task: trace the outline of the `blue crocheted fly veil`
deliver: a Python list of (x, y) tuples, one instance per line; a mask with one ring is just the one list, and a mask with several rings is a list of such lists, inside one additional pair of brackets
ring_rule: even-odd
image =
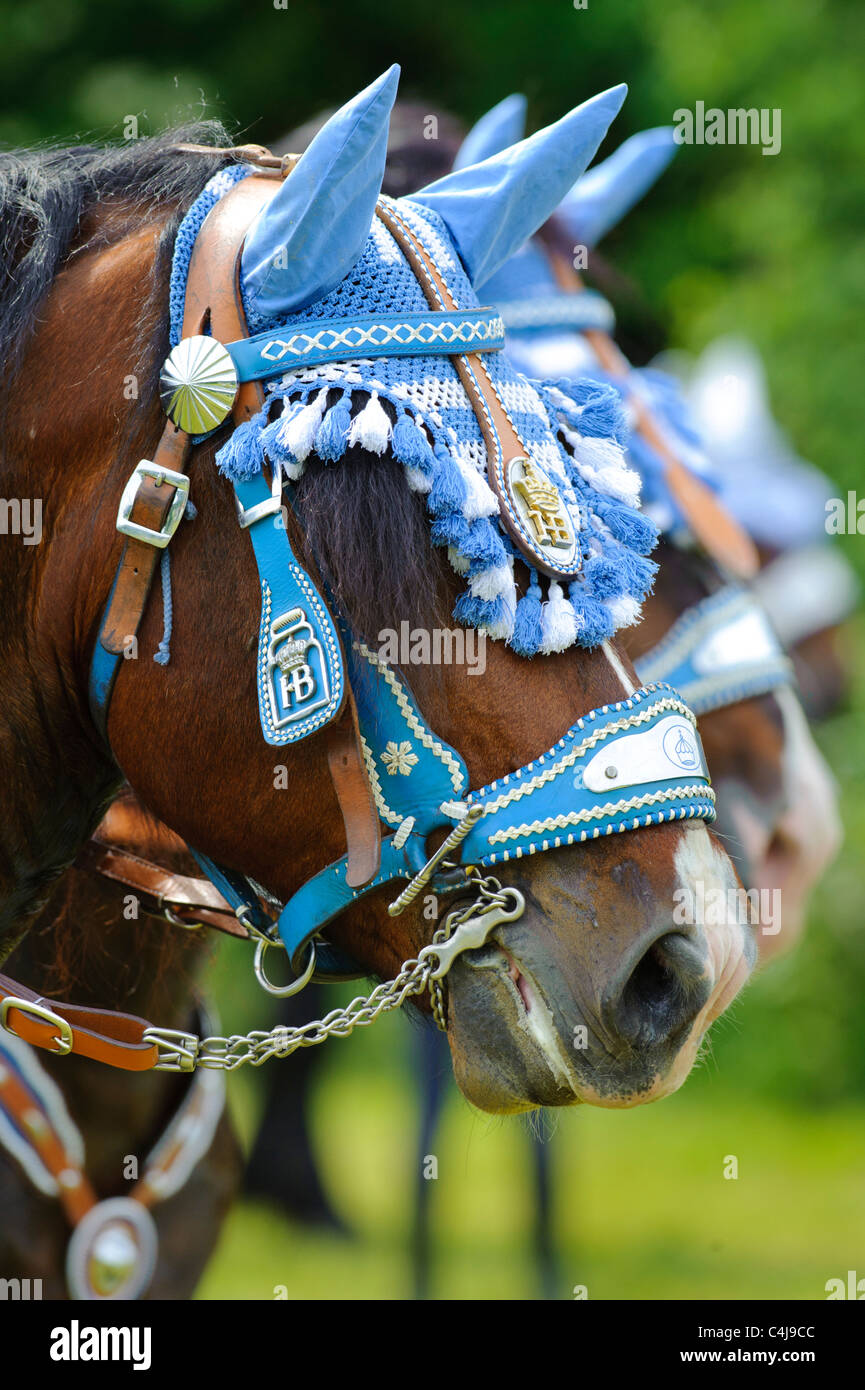
[[(483, 354), (493, 387), (521, 440), (530, 463), (554, 484), (573, 526), (582, 563), (577, 577), (564, 584), (530, 569), (530, 584), (520, 597), (515, 582), (514, 560), (522, 557), (502, 524), (498, 501), (487, 479), (487, 449), (474, 409), (450, 356), (425, 354), (321, 363), (296, 368), (268, 381), (261, 414), (236, 429), (217, 454), (217, 466), (232, 482), (248, 479), (266, 464), (280, 466), (289, 482), (300, 477), (312, 455), (335, 465), (354, 444), (380, 456), (388, 452), (404, 466), (407, 486), (426, 496), (433, 544), (447, 547), (451, 565), (466, 581), (453, 612), (456, 619), (506, 641), (522, 656), (597, 645), (637, 619), (656, 566), (646, 557), (657, 539), (654, 524), (638, 510), (639, 478), (625, 465), (623, 420), (615, 390), (590, 380), (559, 387), (525, 380), (499, 350)], [(533, 221), (525, 222), (526, 177), (556, 166), (556, 149), (534, 137), (502, 173), (494, 159), (452, 175), (412, 199), (380, 200), (395, 211), (426, 250), (461, 312), (480, 306), (466, 267), (480, 265), (485, 272), (548, 215), (542, 202)], [(297, 308), (274, 315), (244, 261), (243, 292), (250, 332), (278, 330), (285, 340), (299, 323), (311, 335), (317, 322), (430, 313), (424, 290), (397, 240), (379, 216), (368, 214), (358, 256), (334, 285), (311, 300), (293, 264), (291, 293)], [(215, 175), (188, 213), (178, 234), (172, 280), (172, 337), (176, 342), (190, 249), (206, 212), (247, 169), (240, 166)], [(495, 185), (495, 193), (478, 197), (474, 223), (460, 221), (473, 175)], [(290, 188), (312, 146), (283, 185), (287, 197), (306, 197), (300, 177), (295, 194)], [(251, 240), (250, 264), (259, 264), (261, 234)], [(586, 163), (604, 132), (597, 127)], [(507, 207), (494, 203), (505, 185)], [(567, 187), (566, 170), (555, 175)]]

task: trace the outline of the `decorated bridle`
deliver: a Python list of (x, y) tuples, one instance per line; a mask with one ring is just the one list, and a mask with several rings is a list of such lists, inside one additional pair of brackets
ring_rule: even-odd
[[(322, 929), (350, 904), (387, 885), (405, 884), (388, 909), (396, 916), (426, 888), (438, 894), (471, 889), (475, 900), (450, 914), (431, 942), (390, 981), (313, 1024), (223, 1038), (155, 1028), (142, 1019), (43, 999), (0, 975), (0, 1021), (11, 1033), (52, 1052), (75, 1052), (131, 1070), (231, 1069), (347, 1033), (430, 986), (437, 1022), (445, 1026), (441, 981), (460, 952), (481, 946), (493, 929), (522, 915), (523, 896), (484, 872), (511, 859), (651, 825), (683, 819), (714, 819), (714, 799), (693, 712), (671, 686), (656, 682), (587, 714), (530, 763), (482, 788), (472, 789), (462, 757), (430, 729), (401, 678), (348, 630), (312, 566), (297, 558), (301, 528), (277, 463), (233, 480), (239, 525), (250, 538), (260, 578), (262, 607), (257, 660), (259, 713), (263, 738), (272, 745), (289, 745), (318, 734), (329, 739), (329, 762), (346, 827), (348, 853), (306, 882), (276, 914), (252, 882), (196, 853), (197, 860), (257, 945), (257, 974), (274, 993), (294, 993), (315, 974), (347, 978), (366, 972), (321, 938)], [(265, 152), (246, 149), (241, 157), (258, 167), (219, 197), (197, 233), (186, 286), (182, 338), (162, 369), (161, 392), (169, 420), (152, 461), (137, 464), (119, 502), (117, 529), (127, 538), (93, 653), (90, 688), (94, 721), (105, 732), (112, 690), (124, 649), (142, 619), (158, 557), (169, 544), (187, 507), (189, 448), (233, 418), (235, 438), (266, 409), (262, 383), (292, 365), (394, 357), (418, 351), (452, 360), (481, 428), (489, 462), (488, 478), (514, 551), (554, 584), (581, 575), (580, 510), (530, 458), (483, 358), (502, 349), (503, 330), (495, 309), (459, 309), (417, 224), (411, 226), (397, 204), (381, 199), (376, 213), (397, 243), (428, 299), (428, 313), (312, 321), (249, 336), (239, 286), (239, 256), (248, 226), (291, 170)], [(269, 986), (263, 973), (263, 952), (282, 941), (296, 978), (283, 990)], [(434, 830), (445, 837), (431, 856), (425, 842)]]
[[(524, 896), (486, 871), (511, 859), (667, 821), (714, 818), (714, 804), (694, 714), (760, 687), (770, 668), (783, 679), (771, 632), (751, 611), (745, 590), (725, 590), (688, 612), (639, 668), (644, 688), (578, 719), (557, 743), (519, 770), (474, 790), (461, 754), (432, 731), (398, 673), (353, 633), (309, 561), (297, 558), (303, 529), (276, 457), (233, 478), (238, 524), (250, 537), (262, 587), (256, 687), (263, 738), (278, 747), (315, 736), (327, 741), (328, 763), (345, 824), (347, 854), (305, 882), (283, 907), (251, 880), (195, 854), (207, 877), (197, 879), (149, 862), (109, 837), (90, 840), (76, 864), (131, 888), (152, 911), (183, 927), (207, 925), (256, 942), (255, 975), (272, 994), (293, 994), (314, 975), (349, 979), (367, 972), (324, 939), (321, 932), (350, 904), (383, 887), (401, 885), (389, 911), (398, 915), (426, 888), (438, 894), (468, 889), (472, 895), (394, 979), (309, 1025), (224, 1037), (155, 1028), (141, 1018), (46, 999), (0, 975), (0, 1143), (19, 1161), (35, 1187), (60, 1202), (72, 1229), (66, 1264), (68, 1291), (77, 1298), (134, 1298), (146, 1291), (155, 1268), (158, 1238), (150, 1209), (181, 1188), (212, 1142), (225, 1099), (222, 1077), (210, 1075), (347, 1034), (428, 988), (438, 1026), (445, 1027), (444, 978), (459, 953), (484, 945), (491, 931), (523, 914)], [(315, 317), (249, 335), (240, 289), (240, 252), (247, 227), (294, 165), (257, 147), (239, 147), (219, 196), (196, 232), (181, 304), (182, 332), (161, 373), (161, 395), (169, 420), (153, 458), (135, 466), (120, 500), (116, 527), (126, 540), (92, 657), (90, 690), (93, 719), (107, 741), (108, 710), (120, 660), (142, 619), (159, 557), (166, 583), (168, 546), (188, 508), (190, 448), (234, 419), (232, 443), (269, 411), (261, 384), (279, 375), (347, 362), (439, 355), (453, 362), (484, 437), (490, 483), (512, 551), (535, 574), (525, 599), (537, 609), (537, 574), (556, 584), (582, 577), (579, 503), (531, 458), (484, 357), (501, 350), (505, 333), (555, 327), (604, 332), (613, 326), (610, 306), (592, 293), (485, 308), (459, 308), (418, 225), (387, 200), (375, 209), (425, 291), (427, 312)], [(25, 1043), (59, 1054), (74, 1052), (129, 1070), (199, 1071), (128, 1196), (99, 1202), (86, 1176), (83, 1142), (58, 1091)], [(294, 979), (280, 990), (264, 974), (264, 952), (277, 944), (285, 949)], [(418, 472), (424, 464), (423, 426), (403, 430), (404, 462)], [(299, 410), (321, 424), (325, 401)], [(444, 837), (432, 856), (425, 845), (433, 831)], [(525, 622), (519, 638), (527, 655), (532, 649)]]
[[(198, 1071), (161, 1134), (142, 1161), (141, 1170), (125, 1195), (100, 1200), (87, 1175), (85, 1142), (68, 1109), (62, 1091), (39, 1063), (36, 1053), (8, 1029), (0, 1035), (0, 1146), (19, 1164), (34, 1189), (60, 1206), (71, 1233), (66, 1249), (65, 1278), (69, 1296), (76, 1300), (130, 1300), (140, 1298), (150, 1286), (157, 1264), (159, 1236), (153, 1213), (162, 1203), (180, 1193), (212, 1145), (225, 1107), (225, 1079), (218, 1071)], [(199, 1026), (204, 1030), (214, 1025), (199, 1005)]]

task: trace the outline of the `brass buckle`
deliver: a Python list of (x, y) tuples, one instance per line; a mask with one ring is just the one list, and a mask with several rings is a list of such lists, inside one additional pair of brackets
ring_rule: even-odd
[(8, 996), (0, 1002), (0, 1026), (15, 1036), (19, 1036), (6, 1020), (11, 1009), (17, 1009), (57, 1028), (60, 1036), (54, 1040), (59, 1045), (51, 1051), (56, 1055), (66, 1055), (72, 1051), (74, 1042), (72, 1029), (68, 1021), (49, 1009), (35, 1002), (13, 996)]
[[(127, 482), (119, 503), (116, 525), (117, 532), (162, 549), (167, 546), (175, 533), (186, 508), (189, 491), (189, 479), (185, 474), (157, 466), (145, 458), (139, 462)], [(176, 489), (166, 517), (158, 531), (131, 520), (131, 516), (141, 482), (147, 478), (153, 479), (157, 484), (166, 483)]]

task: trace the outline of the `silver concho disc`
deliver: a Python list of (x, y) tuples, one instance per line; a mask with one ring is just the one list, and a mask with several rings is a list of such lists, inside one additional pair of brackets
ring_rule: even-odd
[(158, 1239), (155, 1223), (148, 1209), (132, 1198), (118, 1197), (100, 1202), (87, 1213), (74, 1230), (67, 1249), (66, 1278), (70, 1296), (76, 1300), (136, 1300), (149, 1288), (156, 1266)]
[(172, 351), (164, 363), (160, 377), (160, 395), (164, 410), (173, 423), (188, 434), (199, 435), (213, 430), (226, 419), (232, 408), (238, 388), (237, 372), (230, 355), (222, 343), (211, 337), (197, 335), (182, 340)]

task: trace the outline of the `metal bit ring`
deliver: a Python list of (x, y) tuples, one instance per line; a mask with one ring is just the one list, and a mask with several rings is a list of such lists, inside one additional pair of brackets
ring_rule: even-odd
[(310, 939), (308, 960), (301, 974), (284, 987), (278, 987), (269, 980), (264, 970), (264, 955), (269, 946), (277, 944), (262, 937), (257, 942), (254, 960), (254, 971), (259, 984), (270, 994), (280, 998), (289, 997), (301, 991), (310, 981), (316, 965), (316, 951), (314, 942)]

